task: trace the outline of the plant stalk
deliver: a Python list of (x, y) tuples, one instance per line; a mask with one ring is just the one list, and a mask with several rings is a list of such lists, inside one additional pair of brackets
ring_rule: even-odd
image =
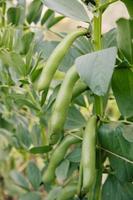
[[(94, 13), (93, 28), (93, 42), (94, 50), (97, 51), (101, 50), (102, 48), (101, 34), (102, 30), (102, 11), (98, 10), (98, 11)], [(101, 193), (102, 175), (102, 164), (101, 155), (101, 151), (99, 151), (97, 156), (98, 156), (97, 170), (97, 174), (95, 183), (91, 191), (90, 192), (89, 196), (89, 200), (101, 200)], [(95, 99), (94, 109), (96, 114), (97, 115), (101, 117), (102, 117), (104, 112), (103, 105), (103, 98), (104, 97), (95, 95), (94, 97)], [(100, 0), (96, 0), (96, 7), (97, 9), (100, 5)]]

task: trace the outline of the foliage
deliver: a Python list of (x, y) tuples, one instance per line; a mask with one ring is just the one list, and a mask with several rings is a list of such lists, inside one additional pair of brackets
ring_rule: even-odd
[[(16, 4), (10, 0), (0, 0), (0, 200), (12, 199), (27, 200), (39, 200), (43, 199), (52, 200), (70, 199), (75, 200), (108, 200), (133, 200), (133, 25), (133, 8), (131, 0), (122, 0), (126, 7), (129, 13), (129, 19), (122, 18), (118, 20), (116, 29), (111, 30), (104, 34), (101, 33), (101, 27), (102, 15), (109, 5), (118, 0), (97, 0), (93, 1), (67, 0), (32, 0), (28, 7), (26, 0), (17, 0)], [(56, 48), (66, 36), (67, 32), (55, 32), (53, 27), (62, 21), (66, 17), (84, 22), (89, 32), (83, 36), (77, 38), (65, 53), (52, 80), (50, 87), (48, 91), (38, 91), (36, 86), (43, 68), (45, 67), (47, 61)], [(96, 163), (96, 174), (91, 186), (88, 191), (83, 191), (83, 185), (82, 176), (83, 172), (82, 165), (82, 158), (86, 159), (90, 152), (86, 151), (82, 152), (84, 141), (84, 132), (87, 122), (91, 115), (97, 115), (96, 147), (94, 141), (94, 153), (97, 159), (92, 163)], [(68, 91), (63, 91), (61, 100), (66, 99), (69, 106), (63, 111), (64, 104), (60, 105), (60, 110), (57, 110), (61, 119), (64, 112), (68, 111), (65, 117), (65, 122), (61, 128), (59, 135), (59, 139), (56, 144), (51, 145), (50, 136), (50, 121), (54, 111), (54, 106), (63, 84), (68, 71), (74, 63), (76, 67), (77, 78), (73, 88), (68, 83)], [(50, 160), (54, 161), (53, 182), (45, 182), (44, 177), (49, 165), (53, 171), (53, 165)], [(50, 33), (52, 33), (59, 37), (59, 41), (47, 40), (45, 36)], [(94, 19), (89, 19), (90, 11)], [(94, 157), (90, 156), (92, 160)]]

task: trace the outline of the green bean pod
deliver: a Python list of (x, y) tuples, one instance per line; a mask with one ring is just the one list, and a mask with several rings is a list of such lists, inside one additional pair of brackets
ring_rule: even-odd
[[(81, 140), (77, 137), (71, 135), (67, 135), (61, 142), (54, 151), (51, 157), (48, 167), (45, 172), (43, 178), (44, 183), (49, 183), (53, 181), (54, 181), (55, 177), (55, 172), (56, 168), (64, 158), (69, 147), (73, 144), (79, 143)], [(75, 134), (81, 137), (82, 135), (82, 131)]]
[(83, 175), (83, 184), (82, 188), (84, 192), (88, 192), (89, 190), (92, 186), (95, 181), (96, 173), (96, 124), (97, 118), (96, 116), (92, 116), (87, 123), (87, 124), (83, 138), (82, 149), (82, 157)]
[(67, 35), (59, 44), (55, 49), (47, 61), (46, 65), (43, 69), (41, 74), (37, 82), (36, 87), (39, 91), (43, 90), (47, 92), (49, 88), (50, 84), (57, 69), (60, 63), (64, 57), (67, 52), (70, 48), (73, 42), (79, 37), (88, 33), (88, 30), (84, 28), (79, 28), (79, 29)]
[(63, 188), (59, 194), (59, 195), (56, 200), (69, 200), (73, 198), (77, 192), (77, 184), (75, 183), (68, 185)]
[(56, 99), (53, 110), (49, 125), (49, 138), (50, 144), (55, 144), (58, 140), (60, 138), (67, 115), (68, 110), (70, 102), (71, 102), (73, 88), (76, 82), (79, 78), (79, 76), (76, 70), (76, 67), (74, 66), (72, 66), (67, 72), (64, 80), (61, 86)]
[(77, 97), (88, 89), (90, 88), (83, 82), (84, 81), (78, 80), (73, 89), (72, 97), (72, 101), (73, 100)]

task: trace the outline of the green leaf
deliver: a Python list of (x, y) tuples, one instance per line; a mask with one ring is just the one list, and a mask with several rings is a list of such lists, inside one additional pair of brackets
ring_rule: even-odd
[(106, 199), (113, 200), (132, 200), (133, 198), (133, 184), (131, 183), (124, 183), (122, 184), (118, 179), (117, 180), (115, 176), (109, 175), (109, 176), (105, 182), (103, 186), (102, 193), (102, 200), (108, 200)]
[(65, 160), (61, 162), (61, 164), (57, 167), (55, 172), (57, 179), (61, 180), (65, 180), (67, 177), (68, 172), (70, 164), (69, 160), (67, 159), (65, 159)]
[(21, 75), (25, 76), (27, 73), (26, 67), (24, 62), (21, 56), (19, 56), (21, 55), (13, 52), (11, 52), (10, 55), (12, 60), (12, 64), (15, 69), (15, 71), (19, 73)]
[(58, 186), (60, 187), (54, 187), (49, 193), (47, 197), (47, 200), (56, 200), (57, 197), (62, 188), (63, 187)]
[(33, 0), (30, 5), (29, 4), (28, 11), (27, 20), (29, 24), (33, 22), (36, 23), (38, 22), (41, 16), (43, 5), (41, 1), (42, 0)]
[(67, 0), (45, 0), (44, 2), (46, 6), (53, 10), (55, 10), (55, 11), (60, 13), (66, 16), (80, 21), (89, 22), (89, 17), (88, 13), (87, 8), (81, 1), (73, 0), (74, 1), (69, 0), (65, 1)]
[(28, 164), (27, 168), (26, 172), (27, 170), (27, 177), (35, 190), (38, 190), (40, 186), (41, 180), (41, 173), (37, 166), (36, 165), (33, 161), (30, 161)]
[(41, 197), (39, 193), (37, 192), (29, 192), (25, 194), (20, 197), (19, 200), (41, 200)]
[(13, 67), (14, 69), (19, 75), (24, 76), (26, 75), (26, 67), (24, 62), (21, 56), (18, 54), (14, 52), (2, 51), (0, 51), (0, 58), (4, 64), (8, 65), (9, 67)]
[(41, 20), (41, 25), (44, 25), (46, 22), (51, 16), (52, 14), (53, 16), (54, 11), (50, 9), (47, 9), (43, 16)]
[(25, 149), (28, 149), (30, 147), (32, 140), (31, 142), (31, 137), (29, 132), (26, 128), (21, 125), (18, 125), (17, 130), (16, 136), (19, 142), (21, 147)]
[(30, 190), (29, 187), (29, 185), (27, 181), (23, 175), (19, 172), (15, 170), (11, 171), (10, 175), (13, 180), (15, 183), (16, 184), (26, 190)]
[[(133, 64), (133, 41), (132, 43), (133, 39), (133, 20), (130, 19), (126, 19), (122, 18), (117, 21), (117, 39), (118, 47), (121, 52), (128, 61), (129, 63)], [(122, 31), (125, 30), (127, 31)]]
[(65, 129), (75, 129), (80, 128), (84, 126), (85, 126), (86, 122), (83, 116), (77, 108), (73, 106), (72, 105), (69, 109), (67, 117), (65, 124)]
[(104, 148), (116, 154), (132, 161), (133, 161), (133, 141), (132, 143), (127, 141), (123, 136), (125, 129), (129, 126), (118, 122), (113, 122), (111, 123), (103, 124), (99, 129), (99, 140), (103, 148)]
[(18, 25), (23, 23), (24, 19), (24, 8), (22, 7), (10, 7), (7, 12), (8, 23), (10, 23), (16, 26), (18, 26)]
[(124, 126), (124, 130), (122, 136), (123, 134), (123, 136), (128, 142), (132, 142), (133, 144), (133, 125), (127, 125), (129, 126)]
[(93, 46), (91, 40), (92, 39), (89, 39), (85, 36), (84, 36), (77, 38), (77, 39), (74, 43), (75, 50), (76, 49), (79, 51), (81, 55), (84, 55), (88, 53), (93, 52)]
[(112, 80), (112, 86), (113, 92), (117, 102), (119, 109), (123, 116), (128, 117), (129, 117), (133, 116), (133, 73), (130, 69), (126, 68), (119, 68), (114, 71), (114, 72)]
[(49, 152), (52, 148), (50, 147), (52, 146), (40, 146), (36, 147), (33, 147), (29, 149), (29, 152), (33, 154), (41, 154)]
[(112, 47), (117, 46), (117, 40), (116, 39), (117, 33), (116, 29), (111, 29), (111, 30), (104, 34), (103, 35), (102, 40), (102, 44), (104, 49)]
[(36, 35), (32, 32), (26, 32), (23, 36), (21, 42), (21, 53), (25, 55), (27, 54), (30, 48), (31, 44), (33, 44), (34, 35)]
[(115, 47), (111, 47), (113, 48), (110, 48), (99, 51), (81, 56), (77, 58), (75, 63), (76, 65), (76, 67), (81, 79), (82, 80), (87, 84), (94, 94), (95, 94), (99, 96), (104, 96), (106, 93), (108, 89), (112, 76), (115, 65), (116, 56), (117, 52)]
[(79, 163), (81, 159), (81, 148), (75, 148), (67, 157), (68, 160), (72, 162)]
[(133, 180), (133, 162), (132, 164), (125, 161), (120, 158), (117, 158), (116, 156), (109, 154), (111, 155), (108, 155), (110, 163), (110, 164), (113, 174), (114, 175), (122, 182), (132, 182)]
[(37, 105), (34, 104), (36, 103), (34, 103), (23, 94), (24, 95), (20, 94), (14, 94), (14, 96), (10, 98), (13, 98), (15, 102), (19, 107), (23, 107), (26, 106), (37, 111), (39, 111), (40, 110)]
[(59, 22), (64, 19), (64, 16), (56, 16), (58, 17), (54, 17), (47, 25), (47, 29), (48, 27), (49, 29), (53, 26), (57, 24)]

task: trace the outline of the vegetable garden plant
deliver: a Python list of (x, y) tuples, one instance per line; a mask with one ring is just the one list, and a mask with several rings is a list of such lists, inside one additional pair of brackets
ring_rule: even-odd
[[(32, 0), (28, 7), (26, 0), (19, 0), (15, 3), (7, 0), (0, 0), (0, 149), (0, 200), (12, 199), (27, 200), (39, 200), (43, 199), (50, 200), (133, 200), (133, 0), (121, 0), (128, 10), (129, 15), (129, 19), (121, 18), (116, 21), (116, 27), (106, 33), (102, 34), (102, 18), (103, 14), (110, 4), (119, 1), (115, 0)], [(78, 27), (70, 33), (54, 31), (53, 26), (63, 20), (65, 16), (85, 23), (83, 27)], [(60, 39), (56, 41), (50, 40), (46, 40), (45, 34), (51, 33)]]

